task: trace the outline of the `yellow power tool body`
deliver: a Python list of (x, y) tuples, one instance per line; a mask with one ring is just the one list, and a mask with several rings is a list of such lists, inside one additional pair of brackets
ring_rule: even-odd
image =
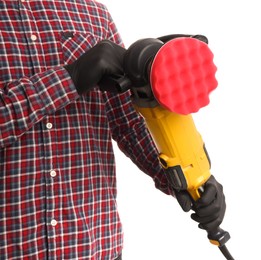
[(192, 115), (180, 115), (170, 111), (160, 106), (158, 106), (151, 108), (147, 108), (137, 107), (137, 109), (144, 118), (160, 154), (159, 157), (161, 163), (165, 170), (168, 179), (176, 190), (187, 190), (195, 201), (200, 197), (200, 190), (203, 186), (210, 176), (210, 162), (202, 139), (200, 134), (197, 130), (193, 120)]

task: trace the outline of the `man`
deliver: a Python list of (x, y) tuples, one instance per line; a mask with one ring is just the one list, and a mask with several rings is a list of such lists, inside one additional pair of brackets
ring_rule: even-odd
[[(115, 165), (111, 137), (117, 142), (121, 150), (143, 171), (151, 176), (155, 182), (156, 187), (167, 194), (175, 196), (175, 191), (170, 188), (163, 174), (157, 158), (157, 152), (145, 127), (143, 120), (133, 109), (128, 92), (118, 95), (99, 90), (98, 85), (101, 78), (107, 75), (122, 73), (122, 61), (125, 50), (114, 23), (106, 7), (98, 2), (85, 0), (42, 1), (30, 0), (11, 0), (0, 2), (0, 115), (0, 208), (0, 237), (1, 259), (100, 259), (104, 260), (121, 259), (122, 245), (122, 228), (117, 211)], [(219, 225), (224, 217), (225, 203), (221, 185), (212, 177), (206, 186), (206, 192), (211, 186), (212, 196), (203, 196), (204, 205), (195, 210), (194, 218), (204, 229)], [(187, 211), (191, 209), (191, 202), (187, 194), (177, 194), (177, 198), (183, 209)]]

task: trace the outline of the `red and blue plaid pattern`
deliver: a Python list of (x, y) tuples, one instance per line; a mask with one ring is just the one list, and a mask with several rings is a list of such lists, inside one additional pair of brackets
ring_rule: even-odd
[(120, 37), (107, 9), (101, 4), (93, 1), (47, 0), (40, 1), (34, 0), (9, 0), (0, 2), (0, 220), (0, 259), (95, 259), (110, 260), (116, 258), (122, 249), (122, 228), (117, 210), (115, 164), (111, 138), (115, 139), (122, 151), (136, 163), (138, 167), (153, 178), (158, 189), (170, 194), (158, 163), (156, 151), (142, 119), (134, 110), (130, 102), (129, 93), (113, 96), (95, 89), (84, 96), (79, 97), (71, 80), (62, 65), (72, 62), (102, 39), (109, 39), (122, 45)]

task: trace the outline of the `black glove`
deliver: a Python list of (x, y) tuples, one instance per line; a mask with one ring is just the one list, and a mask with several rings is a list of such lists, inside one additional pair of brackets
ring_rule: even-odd
[(96, 45), (92, 48), (84, 53), (84, 54), (71, 64), (66, 65), (63, 67), (67, 70), (71, 77), (79, 94), (83, 94), (88, 91), (95, 87), (104, 76), (112, 75), (117, 74), (123, 74), (123, 69), (122, 67), (124, 54), (126, 50), (120, 46), (108, 40), (103, 40)]
[(199, 199), (194, 203), (192, 209), (196, 212), (191, 215), (192, 219), (199, 223), (199, 228), (209, 231), (216, 229), (222, 222), (225, 214), (226, 208), (225, 197), (223, 191), (223, 186), (217, 182), (213, 175), (212, 175), (206, 183), (204, 187), (204, 191), (200, 199)]
[(204, 186), (204, 191), (201, 196), (197, 201), (193, 201), (189, 195), (186, 191), (175, 191), (176, 197), (180, 205), (185, 212), (188, 212), (191, 208), (195, 213), (191, 214), (191, 218), (195, 221), (199, 223), (198, 227), (207, 231), (211, 231), (218, 228), (222, 222), (225, 214), (226, 208), (225, 197), (223, 193), (223, 188), (221, 184), (217, 182), (212, 174), (209, 179)]

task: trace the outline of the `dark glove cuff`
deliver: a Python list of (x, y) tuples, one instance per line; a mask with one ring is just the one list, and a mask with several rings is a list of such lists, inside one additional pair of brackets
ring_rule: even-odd
[(73, 64), (68, 64), (64, 66), (64, 69), (67, 71), (71, 78), (73, 82), (78, 93), (78, 94), (82, 94), (82, 93), (78, 87), (77, 84), (77, 79), (76, 81), (77, 77), (78, 79), (77, 70), (75, 70), (75, 63), (71, 63)]

